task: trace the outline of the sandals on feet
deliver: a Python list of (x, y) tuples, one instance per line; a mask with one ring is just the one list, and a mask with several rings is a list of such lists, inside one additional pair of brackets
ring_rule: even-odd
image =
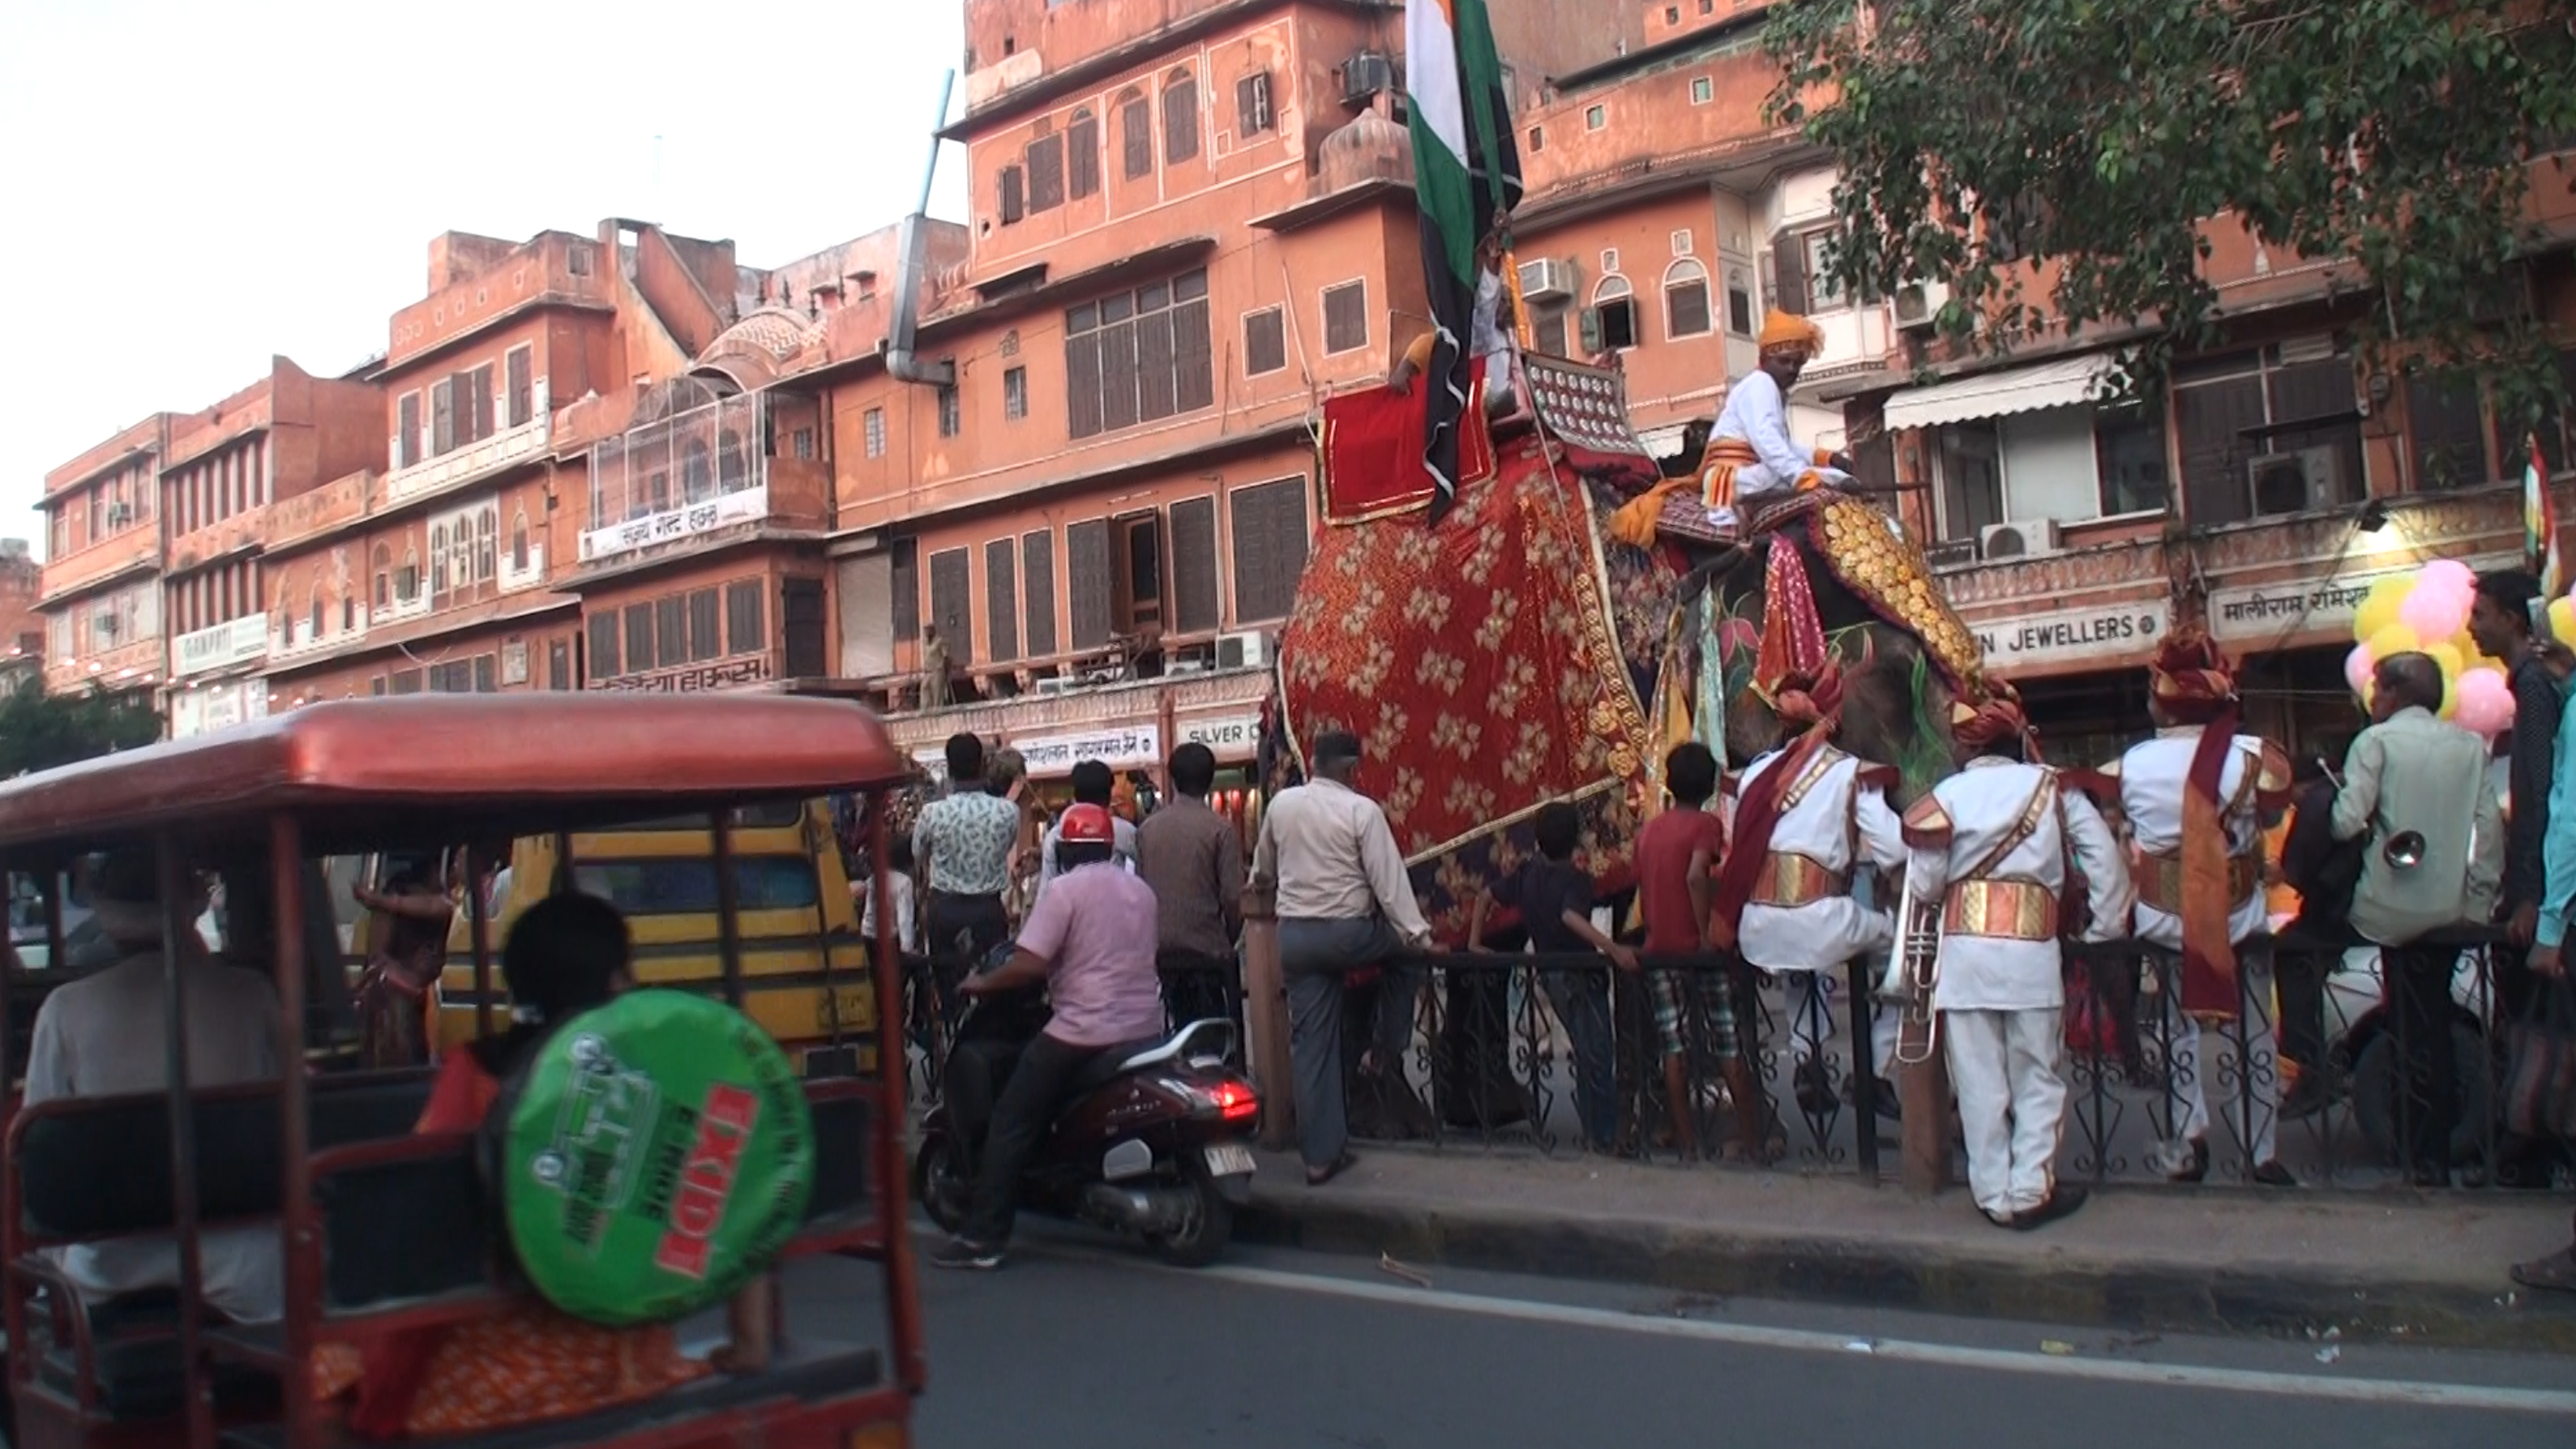
[(1321, 1168), (1307, 1168), (1305, 1176), (1308, 1187), (1319, 1187), (1328, 1183), (1356, 1164), (1358, 1160), (1355, 1154), (1345, 1151), (1331, 1163)]

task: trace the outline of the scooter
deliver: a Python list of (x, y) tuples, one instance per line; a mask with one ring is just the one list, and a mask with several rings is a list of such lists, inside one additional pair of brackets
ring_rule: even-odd
[[(1211, 1019), (1191, 1023), (1172, 1036), (1110, 1049), (1083, 1073), (1019, 1184), (1019, 1207), (1141, 1237), (1177, 1266), (1204, 1267), (1219, 1258), (1230, 1234), (1232, 1207), (1248, 1201), (1255, 1164), (1250, 1143), (1261, 1109), (1255, 1089), (1227, 1064), (1236, 1034), (1232, 1022)], [(913, 1171), (914, 1195), (941, 1229), (955, 1234), (966, 1218), (975, 1166), (942, 1101), (931, 1108), (923, 1123)], [(961, 1016), (957, 1034), (962, 1042), (975, 1034), (978, 1001)]]

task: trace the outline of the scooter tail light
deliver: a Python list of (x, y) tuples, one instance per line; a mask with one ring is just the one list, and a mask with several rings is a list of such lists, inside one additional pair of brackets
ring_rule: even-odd
[(1220, 1118), (1229, 1121), (1243, 1120), (1256, 1117), (1260, 1110), (1258, 1095), (1250, 1085), (1236, 1080), (1228, 1079), (1218, 1085), (1214, 1092)]

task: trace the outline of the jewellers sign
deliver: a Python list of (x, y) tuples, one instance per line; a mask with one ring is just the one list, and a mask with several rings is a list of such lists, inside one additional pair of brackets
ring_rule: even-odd
[(258, 660), (265, 656), (268, 646), (268, 617), (264, 614), (253, 614), (178, 636), (174, 646), (173, 674), (181, 677), (208, 670)]
[(734, 524), (755, 520), (767, 515), (766, 487), (721, 494), (706, 501), (582, 533), (579, 548), (581, 562), (586, 563), (654, 545), (683, 539)]
[(1179, 720), (1176, 725), (1180, 745), (1194, 743), (1204, 745), (1220, 758), (1245, 758), (1255, 753), (1260, 739), (1261, 719), (1257, 713), (1229, 717), (1225, 716)]
[(2026, 615), (1973, 626), (1987, 669), (2008, 678), (2018, 671), (2089, 660), (2104, 662), (2150, 652), (2171, 626), (2170, 601), (2156, 599), (2116, 605)]

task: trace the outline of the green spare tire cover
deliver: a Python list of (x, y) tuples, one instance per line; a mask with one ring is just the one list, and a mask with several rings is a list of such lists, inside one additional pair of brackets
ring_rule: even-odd
[(570, 1019), (534, 1050), (498, 1107), (489, 1147), (509, 1239), (529, 1281), (551, 1304), (584, 1320), (615, 1326), (671, 1321), (722, 1299), (770, 1264), (802, 1222), (814, 1175), (814, 1140), (808, 1103), (787, 1057), (768, 1034), (739, 1012), (712, 1000), (675, 991), (641, 989)]

